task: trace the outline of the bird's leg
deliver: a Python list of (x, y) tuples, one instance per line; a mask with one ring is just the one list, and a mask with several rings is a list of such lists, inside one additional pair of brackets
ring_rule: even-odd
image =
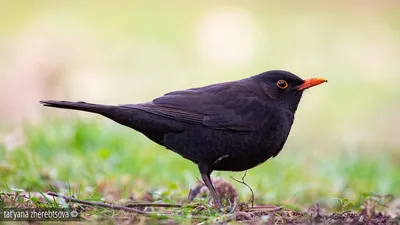
[(205, 183), (205, 184), (209, 190), (210, 193), (213, 199), (215, 204), (216, 204), (218, 208), (223, 208), (223, 206), (214, 187), (213, 186), (210, 177), (210, 175), (208, 174), (201, 173), (202, 178)]
[(199, 163), (199, 170), (203, 180), (209, 191), (214, 201), (218, 208), (223, 208), (223, 206), (213, 185), (210, 177), (211, 171), (209, 168), (209, 166)]

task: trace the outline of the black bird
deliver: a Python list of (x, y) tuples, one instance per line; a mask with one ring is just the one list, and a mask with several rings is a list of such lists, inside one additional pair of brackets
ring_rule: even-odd
[(85, 111), (100, 114), (121, 124), (141, 132), (151, 140), (179, 154), (183, 157), (197, 164), (202, 178), (209, 190), (214, 201), (219, 208), (223, 207), (210, 179), (211, 172), (215, 170), (226, 171), (243, 171), (254, 167), (277, 155), (283, 147), (289, 134), (294, 119), (294, 115), (304, 90), (327, 81), (321, 78), (313, 78), (304, 80), (289, 72), (280, 70), (272, 70), (241, 80), (215, 84), (203, 87), (171, 92), (149, 102), (137, 104), (111, 105), (104, 105), (81, 102), (53, 101), (40, 101), (45, 106)]

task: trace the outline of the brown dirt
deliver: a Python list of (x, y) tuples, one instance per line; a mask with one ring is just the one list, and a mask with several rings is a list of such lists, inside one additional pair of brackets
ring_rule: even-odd
[[(374, 224), (396, 225), (400, 225), (400, 216), (397, 212), (391, 213), (390, 208), (397, 208), (400, 206), (390, 206), (384, 211), (380, 211), (373, 200), (366, 200), (361, 212), (350, 211), (341, 213), (327, 213), (317, 204), (301, 212), (271, 205), (259, 205), (251, 208), (249, 203), (241, 203), (237, 204), (233, 211), (218, 216), (210, 221), (211, 218), (207, 216), (207, 207), (203, 205), (198, 205), (189, 212), (183, 213), (181, 208), (143, 207), (139, 208), (148, 212), (158, 212), (169, 216), (162, 218), (153, 218), (126, 211), (106, 210), (101, 210), (97, 207), (82, 204), (78, 205), (71, 202), (69, 203), (71, 208), (79, 211), (81, 216), (86, 220), (95, 222), (104, 221), (112, 221), (121, 224), (139, 223), (144, 224), (177, 224), (188, 215), (188, 213), (192, 215), (192, 223), (197, 224), (205, 224), (205, 221), (221, 224), (234, 223), (257, 224), (342, 224), (346, 225), (359, 224), (376, 225)], [(15, 207), (34, 208), (38, 205), (32, 202), (32, 196), (45, 205), (46, 202), (41, 193), (28, 193), (22, 192), (18, 194), (12, 193), (4, 193), (0, 194), (0, 202), (3, 207)], [(235, 202), (237, 198), (237, 191), (231, 192), (233, 190), (226, 182), (218, 181), (220, 191), (227, 197), (233, 197), (230, 201)], [(119, 205), (117, 200), (113, 203)]]

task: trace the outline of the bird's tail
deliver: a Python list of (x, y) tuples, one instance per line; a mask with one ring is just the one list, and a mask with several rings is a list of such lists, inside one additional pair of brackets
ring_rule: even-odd
[(115, 106), (104, 105), (98, 104), (94, 104), (83, 102), (75, 102), (61, 101), (49, 100), (47, 101), (41, 101), (39, 102), (43, 104), (43, 106), (51, 107), (68, 109), (84, 111), (94, 113), (100, 114), (108, 117), (111, 112), (114, 111)]

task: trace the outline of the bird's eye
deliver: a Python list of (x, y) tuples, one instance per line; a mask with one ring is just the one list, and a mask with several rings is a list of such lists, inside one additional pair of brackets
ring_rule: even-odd
[(284, 80), (280, 80), (276, 83), (277, 87), (278, 87), (282, 89), (284, 89), (288, 87), (288, 83)]

